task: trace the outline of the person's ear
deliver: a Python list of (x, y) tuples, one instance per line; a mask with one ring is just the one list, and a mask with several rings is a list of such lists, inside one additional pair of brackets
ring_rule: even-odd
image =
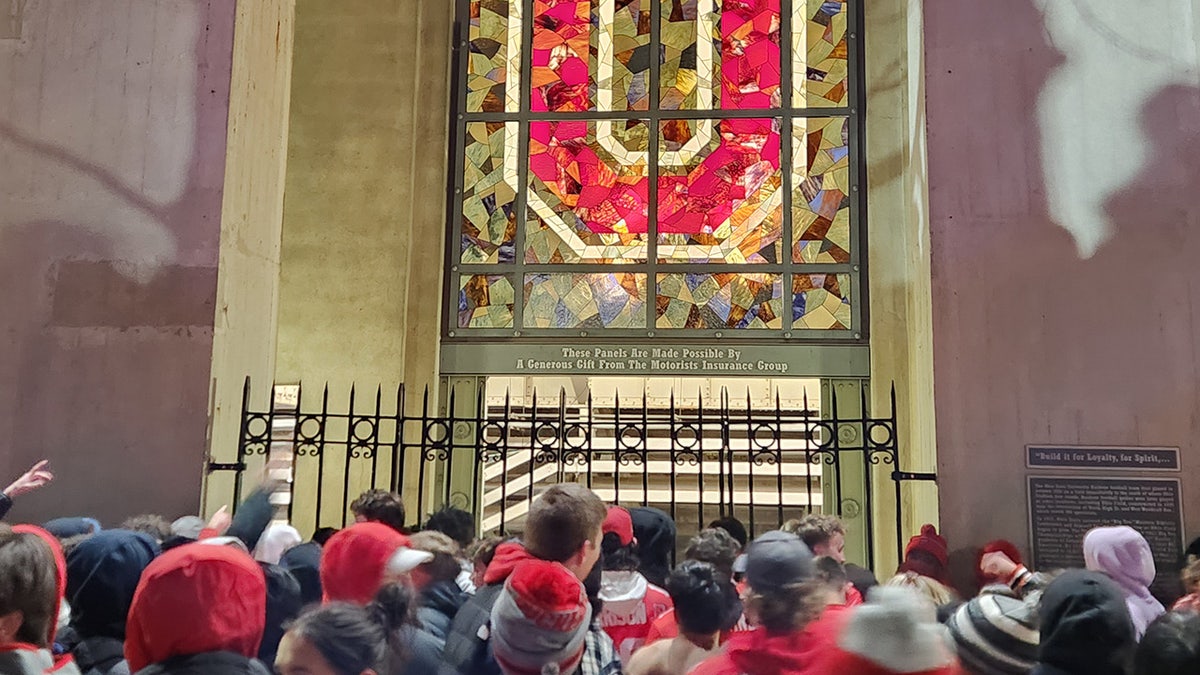
[(0, 644), (9, 644), (17, 642), (16, 636), (24, 622), (23, 612), (16, 610), (0, 616)]

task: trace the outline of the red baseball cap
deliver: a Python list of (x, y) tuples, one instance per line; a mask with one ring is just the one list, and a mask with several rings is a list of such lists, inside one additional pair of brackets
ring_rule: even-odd
[(613, 505), (608, 507), (607, 514), (602, 526), (603, 534), (612, 533), (617, 535), (621, 546), (628, 546), (634, 542), (633, 526), (630, 512), (624, 507)]

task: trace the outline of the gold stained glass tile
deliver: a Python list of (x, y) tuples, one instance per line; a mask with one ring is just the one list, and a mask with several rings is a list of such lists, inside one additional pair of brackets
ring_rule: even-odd
[(461, 261), (465, 263), (510, 263), (515, 259), (514, 244), (517, 224), (515, 209), (515, 200), (519, 182), (517, 161), (518, 147), (518, 124), (514, 122), (471, 122), (466, 125), (462, 203), (461, 244)]
[(522, 0), (472, 0), (469, 5), (468, 48), (466, 86), (466, 112), (519, 112), (521, 26), (522, 25)]
[(782, 327), (783, 287), (781, 274), (731, 273), (709, 274), (669, 273), (658, 274), (656, 300), (656, 328), (663, 329), (777, 329)]
[(848, 330), (852, 328), (851, 277), (847, 274), (794, 274), (793, 279), (793, 328), (809, 330)]
[(525, 328), (644, 328), (646, 323), (646, 292), (647, 274), (614, 272), (606, 273), (526, 274), (524, 285), (525, 308), (523, 321)]
[(847, 0), (795, 0), (793, 8), (793, 104), (797, 107), (843, 107), (849, 105), (848, 21), (849, 11)]
[(851, 263), (851, 213), (849, 119), (844, 117), (802, 118), (793, 121), (793, 196), (792, 203), (794, 244), (792, 251), (793, 261), (799, 263)]
[(513, 314), (515, 303), (515, 294), (511, 279), (504, 275), (463, 275), (459, 281), (458, 324), (459, 328), (485, 329), (508, 328), (513, 327)]

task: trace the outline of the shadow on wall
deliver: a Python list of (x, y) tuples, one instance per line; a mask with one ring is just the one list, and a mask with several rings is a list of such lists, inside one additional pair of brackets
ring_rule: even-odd
[(13, 518), (34, 519), (89, 513), (111, 521), (148, 508), (178, 513), (196, 510), (205, 437), (234, 12), (234, 3), (199, 0), (159, 4), (146, 13), (138, 0), (79, 0), (64, 13), (41, 1), (24, 5), (23, 39), (0, 42), (8, 68), (6, 86), (19, 93), (0, 120), (0, 193), (6, 196), (0, 215), (0, 281), (6, 310), (0, 316), (0, 443), (7, 451), (0, 467), (8, 477), (42, 456), (51, 458), (58, 478), (55, 487), (23, 500)]
[[(1188, 443), (1200, 433), (1197, 337), (1200, 333), (1200, 188), (1200, 93), (1181, 62), (1168, 71), (1143, 67), (1152, 49), (1168, 49), (1191, 30), (1191, 13), (1159, 0), (1120, 15), (1120, 43), (1108, 33), (1108, 3), (1062, 0), (991, 3), (980, 0), (931, 0), (926, 3), (927, 86), (935, 359), (941, 522), (955, 554), (954, 579), (965, 591), (973, 581), (971, 549), (994, 537), (1014, 540), (1029, 555), (1022, 451), (1026, 443), (1178, 445), (1191, 457)], [(1184, 481), (1184, 515), (1200, 513), (1200, 486)], [(1162, 31), (1170, 35), (1166, 40), (1140, 38)], [(1078, 7), (1092, 8), (1092, 18), (1082, 19)], [(1054, 5), (1044, 18), (1038, 7)]]

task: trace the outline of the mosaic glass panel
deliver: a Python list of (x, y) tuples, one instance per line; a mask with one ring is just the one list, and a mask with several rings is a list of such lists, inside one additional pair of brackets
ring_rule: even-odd
[(656, 327), (662, 329), (777, 329), (782, 327), (782, 276), (775, 274), (737, 273), (730, 272), (713, 274), (658, 274), (656, 301)]
[(595, 89), (589, 69), (592, 30), (590, 0), (534, 0), (533, 9), (532, 63), (531, 81), (532, 91), (531, 107), (533, 111), (587, 111), (593, 106), (590, 91)]
[(643, 120), (532, 122), (529, 128), (529, 181), (525, 260), (529, 263), (618, 262), (645, 261), (647, 254), (647, 164), (648, 126)]
[(516, 231), (515, 201), (518, 188), (518, 126), (516, 122), (472, 122), (467, 124), (465, 137), (461, 235), (461, 260), (465, 263), (507, 263), (514, 261), (514, 243)]
[(793, 10), (793, 57), (795, 61), (793, 73), (794, 102), (797, 106), (820, 107), (840, 107), (849, 105), (848, 6), (846, 0), (810, 0), (795, 2)]
[(851, 315), (850, 274), (798, 274), (793, 276), (793, 328), (798, 329), (833, 330), (847, 330), (851, 328), (852, 320)]
[(781, 103), (780, 93), (781, 75), (780, 52), (780, 0), (724, 0), (721, 16), (722, 50), (721, 55), (722, 109), (755, 109), (778, 108)]
[(525, 276), (524, 287), (525, 305), (523, 323), (526, 328), (644, 328), (646, 324), (646, 297), (647, 275), (617, 272), (605, 273), (529, 274)]
[(647, 110), (649, 106), (650, 34), (650, 0), (614, 0), (592, 3), (594, 34), (594, 46), (596, 82), (593, 97), (598, 111)]
[(469, 4), (468, 49), (466, 85), (466, 112), (518, 112), (520, 108), (520, 89), (522, 10), (522, 0), (472, 0)]
[(850, 263), (851, 227), (849, 120), (842, 117), (797, 119), (793, 121), (793, 230), (795, 241), (792, 254), (796, 263)]
[(718, 70), (722, 45), (719, 6), (719, 0), (661, 0), (660, 41), (660, 107), (664, 110), (712, 110), (718, 106), (722, 78)]
[(515, 303), (515, 294), (511, 279), (504, 275), (463, 275), (459, 283), (458, 322), (459, 328), (511, 328), (513, 324), (513, 315)]
[(668, 120), (660, 123), (658, 199), (658, 257), (661, 262), (779, 263), (782, 244), (782, 204), (779, 120), (771, 118), (719, 120)]

